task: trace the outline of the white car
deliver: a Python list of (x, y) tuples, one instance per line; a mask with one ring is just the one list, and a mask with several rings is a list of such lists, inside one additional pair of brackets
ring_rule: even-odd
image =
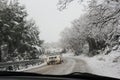
[(62, 58), (60, 57), (62, 56), (57, 55), (55, 56), (48, 56), (46, 60), (46, 61), (48, 65), (53, 64), (59, 64), (63, 62)]

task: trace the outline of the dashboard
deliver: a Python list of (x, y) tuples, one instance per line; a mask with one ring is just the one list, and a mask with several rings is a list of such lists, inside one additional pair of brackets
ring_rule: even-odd
[(67, 75), (46, 75), (33, 73), (19, 72), (0, 72), (0, 80), (120, 80), (120, 79), (113, 78), (101, 76), (96, 75), (87, 73), (78, 73), (80, 72), (76, 73), (72, 73)]

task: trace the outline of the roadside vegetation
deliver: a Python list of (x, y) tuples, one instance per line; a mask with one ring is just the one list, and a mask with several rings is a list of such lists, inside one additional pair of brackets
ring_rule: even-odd
[(43, 42), (43, 40), (40, 40), (39, 35), (40, 33), (38, 28), (35, 23), (35, 21), (31, 19), (31, 20), (27, 18), (28, 15), (26, 10), (24, 6), (19, 4), (20, 3), (16, 0), (0, 0), (0, 62), (16, 61), (25, 60), (38, 59), (39, 57), (42, 53), (41, 49), (41, 45)]
[[(86, 6), (85, 12), (86, 13), (82, 15), (77, 19), (76, 19), (71, 23), (71, 27), (67, 28), (66, 27), (62, 33), (61, 31), (61, 42), (62, 46), (64, 49), (68, 49), (72, 50), (75, 54), (76, 55), (85, 54), (89, 56), (93, 56), (99, 54), (109, 54), (113, 49), (114, 47), (114, 50), (118, 48), (119, 44), (120, 30), (120, 1), (118, 0), (99, 0), (101, 1), (95, 0), (89, 0), (87, 8)], [(62, 11), (68, 7), (69, 3), (70, 3), (77, 0), (60, 0), (59, 0), (58, 4), (58, 8), (61, 12)], [(81, 5), (83, 1), (83, 0), (78, 0), (80, 3)], [(89, 45), (88, 46), (85, 50), (85, 45)], [(87, 1), (88, 1), (88, 0), (84, 0)], [(85, 51), (87, 52), (84, 52)]]

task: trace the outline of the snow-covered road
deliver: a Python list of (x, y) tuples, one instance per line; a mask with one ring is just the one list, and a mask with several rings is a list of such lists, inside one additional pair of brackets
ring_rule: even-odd
[[(81, 56), (83, 55), (79, 56), (67, 55), (62, 56), (65, 58), (63, 58), (64, 62), (62, 64), (52, 65), (48, 65), (45, 63), (42, 64), (35, 67), (30, 68), (25, 70), (23, 70), (21, 71), (30, 72), (44, 74), (62, 75), (71, 73), (76, 72), (90, 73), (98, 75), (111, 77), (118, 78), (120, 79), (120, 68), (118, 63), (120, 62), (113, 63), (112, 61), (113, 59), (114, 61), (114, 57), (117, 55), (119, 56), (119, 52), (117, 53), (118, 52), (113, 52), (116, 53), (113, 57), (113, 54), (112, 54), (104, 56), (98, 55), (100, 56), (90, 57), (92, 58), (88, 57), (83, 56), (85, 55)], [(111, 58), (110, 55), (112, 55), (112, 56), (113, 58)], [(101, 61), (101, 57), (103, 58)], [(111, 60), (109, 60), (110, 58)]]
[(46, 65), (43, 67), (44, 66), (40, 67), (39, 67), (27, 70), (24, 72), (32, 72), (44, 74), (51, 74), (55, 75), (68, 74), (72, 72), (89, 72), (89, 70), (87, 66), (86, 62), (80, 59), (72, 58), (68, 57), (64, 57), (64, 62), (62, 64), (54, 65)]

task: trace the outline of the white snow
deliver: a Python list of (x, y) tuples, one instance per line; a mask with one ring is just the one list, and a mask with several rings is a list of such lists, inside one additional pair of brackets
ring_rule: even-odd
[(24, 71), (36, 68), (45, 66), (46, 64), (47, 63), (43, 63), (39, 65), (35, 65), (33, 66), (31, 65), (27, 67), (29, 68), (24, 68), (20, 70), (16, 70), (19, 71)]
[(74, 56), (73, 52), (68, 52), (64, 54), (61, 55), (64, 57)]
[[(90, 67), (90, 72), (88, 73), (91, 73), (99, 75), (111, 77), (118, 78), (120, 79), (120, 52), (118, 51), (113, 51), (107, 55), (99, 55), (92, 57), (85, 57), (84, 55), (78, 56), (76, 58), (85, 60), (87, 62), (89, 69)], [(117, 58), (118, 61), (116, 61)]]

